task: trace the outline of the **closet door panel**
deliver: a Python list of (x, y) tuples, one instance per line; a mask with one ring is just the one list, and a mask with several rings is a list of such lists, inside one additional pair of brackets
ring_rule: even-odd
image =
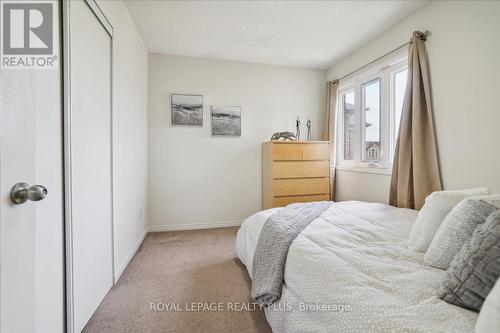
[(84, 1), (69, 1), (70, 49), (69, 65), (70, 71), (70, 138), (69, 142), (70, 168), (70, 202), (72, 250), (72, 274), (73, 326), (76, 333), (81, 331), (113, 284), (112, 214), (111, 133), (111, 78), (112, 37), (102, 24), (90, 6)]

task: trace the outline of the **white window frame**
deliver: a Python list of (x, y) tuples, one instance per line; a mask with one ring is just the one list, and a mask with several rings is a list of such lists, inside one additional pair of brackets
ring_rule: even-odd
[[(355, 73), (340, 81), (337, 96), (337, 162), (336, 169), (373, 173), (390, 174), (392, 169), (392, 162), (396, 141), (395, 132), (395, 84), (394, 80), (395, 74), (407, 68), (407, 52), (404, 50), (400, 52), (380, 61), (361, 71)], [(369, 160), (363, 161), (364, 133), (363, 127), (365, 115), (361, 112), (362, 102), (362, 85), (368, 83), (378, 78), (380, 81), (380, 141), (381, 139), (380, 160), (377, 164)], [(351, 91), (355, 92), (355, 141), (354, 160), (344, 160), (343, 142), (344, 136), (343, 129), (344, 125), (343, 95)]]

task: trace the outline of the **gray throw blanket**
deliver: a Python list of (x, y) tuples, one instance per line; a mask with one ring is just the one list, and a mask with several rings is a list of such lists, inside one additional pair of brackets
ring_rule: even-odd
[(289, 205), (279, 210), (268, 218), (264, 224), (258, 240), (253, 260), (252, 279), (253, 277), (251, 297), (253, 301), (260, 305), (269, 306), (279, 299), (281, 295), (284, 273), (286, 259), (289, 248), (294, 240), (302, 231), (306, 227), (315, 219), (331, 206), (332, 202), (324, 201), (323, 202), (301, 203), (297, 203)]

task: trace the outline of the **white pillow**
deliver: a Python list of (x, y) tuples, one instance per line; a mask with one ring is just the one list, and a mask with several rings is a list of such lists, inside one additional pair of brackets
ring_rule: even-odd
[(477, 200), (482, 200), (487, 202), (499, 208), (500, 208), (500, 194), (493, 194), (489, 195), (480, 195), (471, 197), (472, 199)]
[(434, 236), (440, 225), (446, 216), (453, 208), (457, 204), (464, 199), (471, 196), (484, 195), (490, 194), (488, 188), (477, 188), (475, 189), (453, 191), (439, 191), (431, 193), (426, 199), (424, 205), (420, 211), (414, 224), (412, 227), (409, 240), (409, 247), (415, 251), (424, 252), (427, 250)]
[(478, 225), (484, 223), (490, 214), (499, 209), (497, 207), (483, 200), (477, 200), (472, 197), (463, 200), (454, 207), (446, 216), (437, 231), (428, 249), (424, 256), (424, 263), (431, 266), (442, 269), (448, 269), (453, 259), (460, 251), (463, 245), (470, 240)]
[(484, 302), (481, 309), (476, 323), (475, 330), (476, 333), (485, 333), (500, 332), (500, 278), (496, 283), (494, 287), (490, 292)]

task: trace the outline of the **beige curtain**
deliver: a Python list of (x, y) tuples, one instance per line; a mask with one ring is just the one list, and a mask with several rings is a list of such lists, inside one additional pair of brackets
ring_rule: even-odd
[(435, 191), (442, 190), (442, 184), (440, 175), (433, 117), (431, 106), (429, 75), (425, 44), (425, 35), (420, 32), (414, 32), (409, 48), (408, 63), (408, 75), (399, 133), (395, 151), (392, 174), (390, 193), (390, 204), (397, 207), (419, 209), (423, 206), (426, 196)]
[(323, 141), (330, 141), (330, 147), (331, 151), (330, 156), (330, 199), (333, 200), (335, 199), (335, 180), (334, 182), (335, 174), (336, 152), (336, 115), (337, 97), (338, 81), (328, 81), (326, 85), (326, 102), (325, 127), (323, 133)]

